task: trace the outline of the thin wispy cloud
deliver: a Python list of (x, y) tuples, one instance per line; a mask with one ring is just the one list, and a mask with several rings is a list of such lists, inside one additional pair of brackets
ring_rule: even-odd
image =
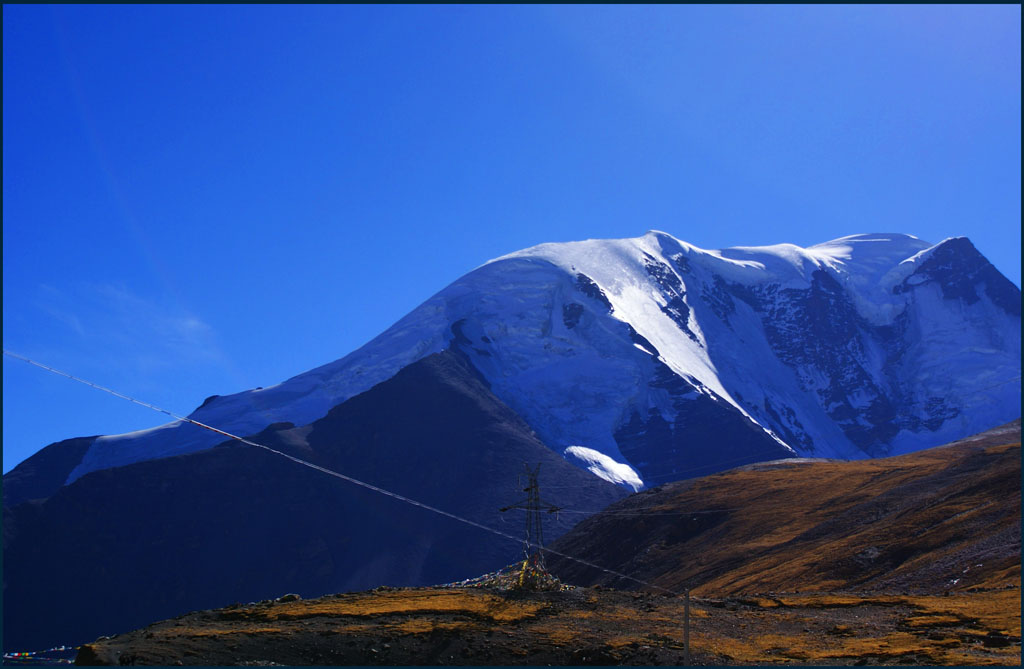
[(39, 290), (42, 297), (36, 303), (37, 307), (47, 315), (65, 325), (78, 336), (83, 337), (86, 335), (86, 331), (79, 318), (74, 314), (62, 307), (55, 305), (62, 299), (62, 294), (54, 287), (47, 285), (42, 285)]
[(185, 366), (223, 363), (225, 359), (213, 328), (199, 316), (160, 299), (143, 295), (124, 285), (83, 283), (59, 288), (47, 284), (39, 287), (36, 305), (45, 326), (39, 330), (43, 342), (58, 333), (49, 330), (62, 331), (62, 338), (75, 342), (99, 364), (108, 364), (115, 361), (120, 369), (149, 373)]

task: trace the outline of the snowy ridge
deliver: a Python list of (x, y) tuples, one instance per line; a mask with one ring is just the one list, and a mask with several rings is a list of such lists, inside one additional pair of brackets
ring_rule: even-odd
[[(1020, 375), (1020, 293), (961, 237), (933, 245), (909, 235), (881, 233), (848, 236), (804, 249), (791, 244), (706, 250), (654, 230), (639, 238), (543, 244), (492, 260), (457, 280), (363, 347), (341, 359), (268, 388), (211, 399), (191, 417), (239, 434), (252, 434), (277, 421), (308, 424), (339, 403), (387, 379), (408, 364), (448, 347), (462, 352), (490, 384), (494, 393), (523, 417), (548, 446), (601, 477), (629, 487), (718, 465), (710, 440), (720, 437), (747, 448), (718, 458), (773, 459), (793, 455), (852, 458), (904, 452), (941, 443), (1018, 417), (1021, 385), (1006, 382)], [(93, 470), (212, 447), (219, 438), (192, 426), (172, 423), (152, 430), (97, 439), (68, 480)]]

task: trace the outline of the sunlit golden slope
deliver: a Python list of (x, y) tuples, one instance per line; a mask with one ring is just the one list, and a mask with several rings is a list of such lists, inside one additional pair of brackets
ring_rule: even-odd
[[(762, 463), (698, 479), (671, 484), (635, 495), (584, 521), (558, 542), (555, 548), (670, 589), (692, 588), (695, 593), (715, 597), (741, 593), (794, 592), (839, 590), (933, 593), (1020, 585), (1020, 421), (953, 444), (894, 458), (854, 461), (807, 461)], [(632, 583), (565, 561), (552, 560), (555, 573), (569, 582), (634, 587)]]

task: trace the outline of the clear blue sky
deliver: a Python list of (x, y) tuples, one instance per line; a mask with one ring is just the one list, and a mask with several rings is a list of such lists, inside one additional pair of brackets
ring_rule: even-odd
[[(1021, 6), (348, 6), (3, 6), (3, 337), (5, 347), (184, 414), (207, 397), (275, 383), (353, 351), (452, 280), (493, 257), (542, 242), (633, 236), (658, 228), (704, 248), (789, 242), (805, 246), (852, 233), (896, 230), (932, 241), (965, 234), (1003, 273), (1020, 286)], [(4, 472), (52, 440), (151, 427), (163, 417), (5, 357), (3, 365)]]

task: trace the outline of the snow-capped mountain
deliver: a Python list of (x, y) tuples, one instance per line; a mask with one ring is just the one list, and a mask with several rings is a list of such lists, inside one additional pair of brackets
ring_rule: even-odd
[[(1020, 402), (1020, 292), (962, 237), (933, 244), (903, 234), (861, 234), (803, 248), (789, 244), (705, 250), (654, 230), (639, 238), (544, 244), (494, 259), (449, 285), (368, 344), (345, 357), (274, 386), (207, 400), (190, 417), (238, 434), (252, 434), (277, 421), (305, 425), (325, 415), (329, 409), (387, 379), (417, 360), (449, 348), (462, 352), (501, 400), (518, 413), (550, 448), (605, 479), (632, 488), (715, 471), (747, 462), (795, 455), (849, 458), (895, 454), (943, 443), (1018, 417)], [(173, 423), (147, 431), (96, 438), (67, 477), (68, 483), (93, 470), (209, 448), (221, 438), (188, 424)]]
[(545, 521), (548, 540), (634, 489), (793, 455), (856, 458), (898, 453), (946, 442), (1018, 418), (1020, 398), (1020, 292), (961, 237), (933, 245), (905, 235), (858, 235), (803, 249), (792, 245), (707, 251), (654, 231), (640, 238), (541, 245), (490, 261), (451, 284), (355, 353), (271, 387), (206, 400), (192, 418), (496, 529), (502, 537), (391, 499), (181, 422), (126, 435), (70, 439), (46, 447), (4, 476), (4, 642), (9, 649), (82, 642), (192, 610), (294, 592), (306, 596), (386, 585), (426, 585), (483, 573), (515, 560), (521, 521), (498, 511), (523, 495), (516, 478), (524, 462), (543, 465), (541, 484), (545, 501), (566, 511)]

